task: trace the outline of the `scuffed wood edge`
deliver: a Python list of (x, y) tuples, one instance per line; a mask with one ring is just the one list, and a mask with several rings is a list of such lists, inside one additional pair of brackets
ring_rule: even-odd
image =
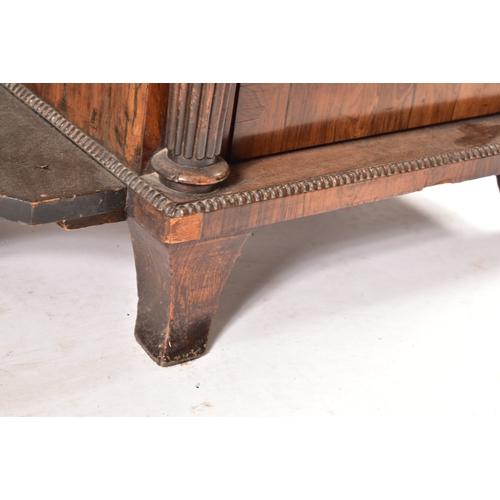
[(175, 204), (164, 195), (152, 187), (144, 180), (121, 162), (112, 154), (87, 135), (48, 104), (34, 94), (23, 85), (18, 83), (0, 84), (44, 119), (56, 128), (77, 146), (90, 156), (104, 168), (122, 182), (130, 189), (146, 200), (155, 208), (170, 217), (174, 217)]
[(198, 213), (205, 213), (237, 206), (241, 206), (277, 198), (281, 198), (339, 186), (372, 180), (378, 178), (398, 175), (481, 158), (500, 155), (500, 143), (456, 150), (442, 153), (438, 155), (420, 157), (402, 161), (355, 169), (335, 174), (320, 176), (227, 195), (221, 195), (191, 202), (176, 204), (129, 169), (115, 157), (56, 111), (21, 84), (1, 84), (8, 90), (64, 134), (78, 146), (128, 187), (168, 217), (179, 218)]

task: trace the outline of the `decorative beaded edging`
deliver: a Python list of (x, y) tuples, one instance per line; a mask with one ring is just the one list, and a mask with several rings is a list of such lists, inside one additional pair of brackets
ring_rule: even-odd
[(500, 154), (500, 143), (442, 153), (438, 155), (421, 157), (408, 160), (357, 169), (330, 175), (324, 175), (307, 179), (234, 194), (216, 196), (199, 201), (176, 204), (128, 168), (115, 157), (56, 111), (21, 84), (1, 84), (8, 90), (59, 130), (129, 188), (144, 198), (158, 210), (170, 217), (178, 218), (197, 213), (204, 213), (293, 195), (355, 183), (382, 177), (407, 173), (464, 161), (498, 155)]
[(484, 157), (500, 155), (500, 143), (488, 145), (443, 153), (438, 155), (421, 157), (409, 160), (384, 164), (347, 171), (336, 174), (319, 176), (295, 182), (290, 182), (265, 188), (247, 191), (229, 195), (224, 195), (189, 203), (180, 204), (175, 206), (175, 217), (180, 217), (197, 213), (207, 212), (264, 201), (269, 199), (278, 198), (350, 184), (361, 182), (378, 178), (407, 173)]

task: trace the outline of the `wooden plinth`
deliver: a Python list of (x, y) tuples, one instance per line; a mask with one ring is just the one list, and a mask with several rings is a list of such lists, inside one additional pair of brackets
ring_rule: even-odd
[[(138, 220), (146, 220), (159, 239), (178, 238), (182, 234), (191, 239), (206, 239), (239, 233), (254, 227), (316, 214), (412, 192), (437, 184), (459, 182), (500, 173), (500, 114), (488, 117), (466, 120), (409, 131), (356, 140), (239, 162), (231, 165), (231, 176), (214, 195), (195, 198), (165, 191), (171, 202), (168, 208), (169, 217), (165, 217), (165, 213), (151, 208), (148, 203), (137, 198), (129, 209)], [(153, 187), (160, 190), (161, 185), (154, 173), (143, 178)]]

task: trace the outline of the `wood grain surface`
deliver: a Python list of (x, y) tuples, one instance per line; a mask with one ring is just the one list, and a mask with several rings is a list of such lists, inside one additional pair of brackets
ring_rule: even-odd
[(240, 84), (231, 153), (231, 161), (249, 158), (390, 132), (398, 131), (500, 112), (500, 84), (380, 84)]
[[(57, 110), (77, 126), (124, 162), (137, 173), (144, 169), (150, 156), (162, 140), (164, 115), (168, 90), (165, 86), (154, 84), (107, 84), (103, 83), (79, 84), (52, 84), (26, 83), (27, 87)], [(148, 107), (148, 98), (152, 99)]]
[[(212, 318), (216, 310), (220, 292), (238, 255), (252, 228), (383, 199), (411, 192), (442, 183), (457, 182), (500, 173), (500, 115), (349, 141), (244, 161), (233, 166), (233, 179), (220, 189), (215, 197), (188, 201), (187, 193), (176, 193), (177, 197), (187, 196), (187, 200), (179, 205), (179, 218), (169, 217), (149, 204), (136, 193), (129, 191), (127, 207), (137, 269), (139, 302), (136, 326), (136, 338), (150, 356), (162, 367), (197, 358), (204, 353)], [(145, 177), (154, 185), (156, 173)]]
[(199, 357), (205, 352), (208, 335), (212, 319), (217, 309), (220, 293), (249, 233), (243, 235), (200, 242), (196, 241), (172, 245), (162, 243), (132, 217), (128, 217), (128, 221), (132, 239), (136, 265), (139, 302), (135, 331), (136, 338), (153, 360), (161, 366), (167, 366), (187, 361)]
[(126, 188), (121, 182), (103, 168), (93, 159), (6, 89), (0, 86), (0, 217), (33, 225), (68, 220), (78, 219), (83, 228), (89, 217), (93, 217), (92, 221), (102, 220), (101, 215), (125, 209)]
[(148, 84), (147, 108), (145, 120), (142, 155), (141, 160), (141, 173), (146, 171), (148, 166), (149, 161), (156, 151), (162, 148), (165, 141), (165, 126), (167, 118), (169, 92), (171, 84), (161, 83)]
[[(124, 162), (135, 172), (144, 174), (148, 169), (150, 160), (154, 153), (165, 147), (167, 115), (169, 95), (172, 84), (166, 83), (134, 84), (70, 84), (56, 83), (52, 84), (26, 83), (27, 87)], [(223, 129), (221, 153), (223, 157), (230, 147), (236, 85), (231, 85), (229, 91), (228, 116)]]
[[(341, 208), (420, 190), (426, 187), (445, 182), (456, 182), (498, 174), (500, 170), (500, 115), (489, 116), (361, 139), (242, 161), (233, 164), (230, 178), (214, 194), (201, 196), (194, 199), (187, 194), (164, 192), (175, 205), (169, 208), (170, 217), (165, 217), (162, 211), (138, 207), (138, 216), (151, 221), (149, 226), (162, 242), (172, 238), (178, 243), (183, 238), (211, 238), (238, 233), (249, 228)], [(143, 178), (158, 191), (162, 187), (154, 173)], [(180, 222), (172, 233), (170, 226), (177, 218), (186, 219), (185, 225), (191, 225), (182, 230)], [(135, 214), (134, 204), (128, 204), (130, 213)]]
[(165, 136), (165, 148), (155, 154), (151, 161), (151, 165), (165, 185), (175, 190), (194, 192), (205, 192), (212, 191), (229, 175), (229, 165), (220, 155), (224, 134), (226, 129), (225, 124), (230, 106), (230, 98), (234, 96), (233, 88), (235, 84), (221, 83), (181, 83), (179, 84), (170, 84), (168, 109)]

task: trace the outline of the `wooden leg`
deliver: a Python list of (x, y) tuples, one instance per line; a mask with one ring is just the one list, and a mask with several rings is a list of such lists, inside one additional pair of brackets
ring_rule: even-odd
[(499, 187), (500, 190), (500, 175), (497, 175), (497, 183)]
[(136, 264), (139, 300), (135, 334), (138, 341), (150, 356), (161, 366), (167, 366), (187, 361), (201, 356), (205, 350), (211, 321), (217, 309), (220, 293), (239, 254), (248, 234), (218, 239), (171, 244), (162, 242), (152, 235), (130, 216), (128, 220), (131, 234)]

